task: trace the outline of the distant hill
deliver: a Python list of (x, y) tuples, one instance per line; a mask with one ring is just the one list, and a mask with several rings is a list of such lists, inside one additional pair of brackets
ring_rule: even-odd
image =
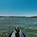
[(37, 18), (37, 16), (28, 17), (24, 16), (0, 16), (0, 18)]
[(24, 16), (0, 16), (0, 18), (27, 18)]
[(37, 18), (37, 16), (31, 16), (33, 17), (29, 17), (32, 18)]

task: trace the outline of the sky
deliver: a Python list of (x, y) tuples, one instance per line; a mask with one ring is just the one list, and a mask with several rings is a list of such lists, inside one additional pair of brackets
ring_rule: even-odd
[(8, 16), (37, 16), (37, 0), (0, 0), (0, 15), (5, 16), (3, 15)]

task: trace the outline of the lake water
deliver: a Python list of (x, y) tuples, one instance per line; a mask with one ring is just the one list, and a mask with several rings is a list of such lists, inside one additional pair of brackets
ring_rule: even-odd
[(20, 27), (21, 30), (26, 31), (29, 37), (37, 37), (37, 18), (0, 18), (0, 37), (8, 37), (11, 31), (13, 31), (16, 26)]

